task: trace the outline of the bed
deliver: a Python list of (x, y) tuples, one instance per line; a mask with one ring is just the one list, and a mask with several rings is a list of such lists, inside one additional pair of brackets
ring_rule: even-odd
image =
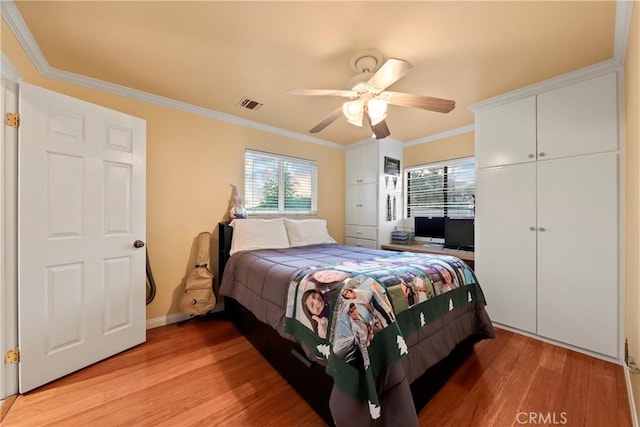
[[(219, 224), (219, 250), (220, 292), (225, 298), (225, 310), (243, 334), (327, 423), (333, 425), (417, 425), (417, 413), (430, 399), (473, 350), (474, 342), (495, 336), (485, 309), (484, 297), (475, 277), (463, 261), (453, 257), (402, 253), (339, 245), (327, 234), (324, 220), (252, 220), (236, 220), (235, 228), (223, 223)], [(449, 270), (447, 282), (442, 271), (436, 276), (435, 265)], [(317, 280), (324, 276), (329, 278), (322, 283)]]

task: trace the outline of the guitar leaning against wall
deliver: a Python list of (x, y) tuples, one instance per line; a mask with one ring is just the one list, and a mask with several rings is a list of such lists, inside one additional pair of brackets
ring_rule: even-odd
[(191, 315), (203, 315), (213, 309), (216, 303), (216, 297), (213, 291), (213, 281), (214, 275), (209, 268), (210, 233), (203, 232), (198, 235), (198, 248), (196, 264), (194, 269), (185, 280), (185, 288), (180, 305), (181, 310), (186, 314)]

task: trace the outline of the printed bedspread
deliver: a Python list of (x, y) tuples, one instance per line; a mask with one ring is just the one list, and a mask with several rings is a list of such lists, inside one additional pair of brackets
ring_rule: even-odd
[(297, 337), (320, 359), (327, 359), (327, 372), (333, 377), (335, 385), (349, 395), (368, 401), (371, 417), (376, 420), (380, 415), (380, 400), (376, 391), (376, 378), (408, 352), (404, 337), (441, 317), (449, 311), (475, 301), (485, 303), (484, 296), (474, 274), (462, 260), (451, 256), (399, 253), (364, 261), (353, 261), (302, 269), (289, 284), (285, 323), (285, 331)]

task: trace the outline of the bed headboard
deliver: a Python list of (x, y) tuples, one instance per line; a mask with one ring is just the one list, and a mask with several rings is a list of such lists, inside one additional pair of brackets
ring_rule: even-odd
[(219, 262), (218, 266), (219, 272), (219, 279), (220, 284), (223, 276), (225, 266), (230, 256), (231, 243), (232, 239), (233, 232), (233, 228), (226, 223), (221, 222), (218, 224), (219, 242)]

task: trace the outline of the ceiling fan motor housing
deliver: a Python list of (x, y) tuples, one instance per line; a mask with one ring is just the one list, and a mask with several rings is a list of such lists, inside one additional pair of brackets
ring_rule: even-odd
[[(349, 89), (355, 92), (361, 92), (365, 91), (366, 83), (370, 80), (374, 73), (370, 72), (363, 72), (353, 77), (348, 81), (347, 86)], [(357, 87), (361, 85), (363, 87)]]
[(357, 72), (360, 73), (368, 72), (371, 73), (375, 72), (382, 62), (383, 57), (379, 52), (372, 50), (365, 50), (367, 51), (362, 51), (354, 55), (351, 59), (350, 64), (352, 69)]

